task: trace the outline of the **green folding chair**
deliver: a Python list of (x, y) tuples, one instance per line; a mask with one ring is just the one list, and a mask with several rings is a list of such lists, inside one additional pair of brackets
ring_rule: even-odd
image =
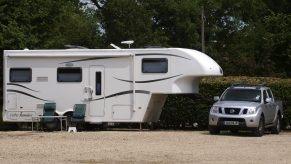
[(71, 121), (71, 125), (77, 127), (78, 124), (82, 124), (85, 120), (86, 104), (75, 104), (74, 107), (73, 116), (72, 114)]
[[(54, 116), (56, 109), (56, 103), (45, 103), (44, 105), (43, 112), (43, 116)], [(53, 122), (54, 120), (54, 118), (50, 117), (49, 118), (45, 117), (41, 120), (45, 123), (49, 122)]]
[[(56, 118), (50, 117), (43, 117), (41, 120), (43, 126), (46, 130), (51, 131), (56, 130), (57, 128), (58, 123)], [(56, 103), (45, 103), (44, 105), (43, 112), (43, 116), (53, 116), (55, 115), (56, 107)]]

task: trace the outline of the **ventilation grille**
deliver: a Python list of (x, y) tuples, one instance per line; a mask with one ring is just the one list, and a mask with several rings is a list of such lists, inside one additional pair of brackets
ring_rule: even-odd
[(37, 77), (37, 82), (48, 82), (48, 77)]

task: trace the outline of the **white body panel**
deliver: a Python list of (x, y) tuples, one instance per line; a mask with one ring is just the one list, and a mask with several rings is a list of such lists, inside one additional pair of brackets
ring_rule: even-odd
[[(84, 49), (54, 50), (8, 50), (4, 51), (4, 77), (3, 120), (11, 122), (22, 122), (31, 121), (31, 116), (42, 115), (43, 104), (47, 102), (55, 102), (57, 115), (62, 115), (73, 110), (74, 104), (82, 103), (86, 104), (86, 114), (85, 121), (90, 123), (113, 122), (144, 122), (157, 121), (168, 94), (173, 94), (198, 93), (199, 82), (202, 77), (209, 76), (222, 76), (222, 70), (216, 62), (206, 55), (195, 50), (175, 48), (160, 48), (158, 49), (123, 49), (119, 50), (115, 49), (101, 50), (96, 49), (88, 50)], [(82, 69), (82, 78), (81, 82), (58, 82), (57, 77), (57, 68), (65, 68), (77, 67)], [(142, 68), (142, 63), (143, 59), (157, 59), (166, 59), (168, 64), (166, 73), (143, 73)], [(30, 82), (10, 82), (10, 68), (30, 68), (32, 77)], [(95, 94), (97, 89), (95, 76), (97, 71), (101, 74), (101, 94)]]

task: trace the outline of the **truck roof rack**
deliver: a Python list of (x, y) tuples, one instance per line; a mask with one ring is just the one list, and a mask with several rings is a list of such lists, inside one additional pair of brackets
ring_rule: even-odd
[(144, 46), (144, 48), (164, 48), (164, 47), (156, 45), (148, 45)]
[(239, 83), (235, 83), (234, 85), (233, 83), (231, 87), (254, 87), (258, 88), (263, 87), (267, 84), (264, 83), (260, 84), (249, 84)]

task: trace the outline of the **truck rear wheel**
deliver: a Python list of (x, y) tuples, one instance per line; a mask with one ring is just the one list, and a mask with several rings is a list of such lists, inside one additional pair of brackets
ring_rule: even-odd
[(254, 132), (255, 136), (260, 137), (264, 135), (264, 118), (265, 117), (261, 116), (258, 127), (254, 130)]
[(275, 124), (272, 128), (272, 133), (277, 134), (279, 134), (281, 130), (281, 122), (280, 115), (277, 115), (277, 117), (275, 121)]

